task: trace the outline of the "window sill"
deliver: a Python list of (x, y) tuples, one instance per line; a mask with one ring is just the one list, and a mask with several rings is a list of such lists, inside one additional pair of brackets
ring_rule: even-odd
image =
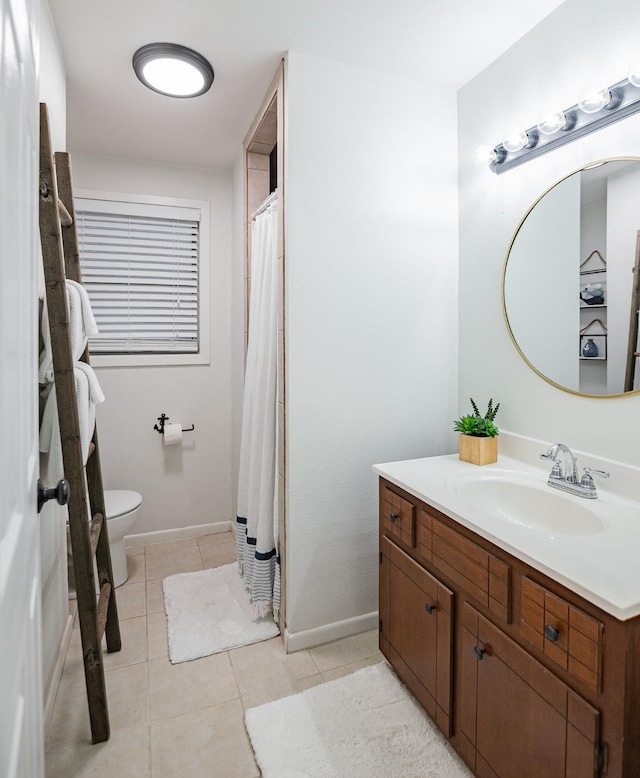
[(91, 365), (96, 368), (121, 367), (126, 368), (176, 366), (203, 365), (210, 364), (210, 358), (208, 353), (201, 352), (192, 354), (133, 354), (111, 355), (91, 354)]

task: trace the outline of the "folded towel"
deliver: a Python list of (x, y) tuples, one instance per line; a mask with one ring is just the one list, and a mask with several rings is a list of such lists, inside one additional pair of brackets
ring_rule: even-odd
[[(78, 413), (80, 439), (83, 465), (87, 462), (89, 444), (92, 438), (95, 425), (95, 405), (104, 401), (104, 396), (94, 372), (90, 366), (79, 362), (74, 369), (74, 373)], [(53, 385), (46, 402), (40, 430), (40, 452), (49, 454), (48, 465), (48, 478), (52, 484), (64, 477), (64, 469), (58, 417), (56, 391)]]
[(67, 278), (66, 284), (77, 290), (80, 297), (81, 310), (84, 332), (84, 336), (88, 338), (98, 334), (98, 329), (95, 318), (93, 314), (88, 294), (83, 285)]
[(78, 362), (74, 367), (75, 371), (81, 370), (85, 374), (88, 383), (89, 397), (90, 402), (95, 405), (100, 404), (106, 400), (94, 370), (89, 364), (82, 362)]
[[(83, 354), (87, 344), (88, 337), (98, 334), (98, 329), (91, 308), (87, 293), (83, 286), (71, 280), (67, 280), (65, 286), (69, 319), (69, 330), (73, 360), (77, 362)], [(52, 382), (54, 375), (47, 307), (45, 298), (41, 321), (41, 328), (44, 347), (40, 355), (39, 374), (39, 383), (43, 384)]]

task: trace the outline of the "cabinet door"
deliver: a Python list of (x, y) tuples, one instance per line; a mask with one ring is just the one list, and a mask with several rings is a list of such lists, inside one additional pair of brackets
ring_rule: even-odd
[(463, 609), (462, 642), (462, 704), (461, 728), (464, 735), (476, 748), (476, 774), (481, 778), (510, 778), (516, 775), (521, 778), (590, 778), (596, 773), (595, 756), (599, 732), (599, 715), (597, 711), (470, 606), (466, 603)]
[(382, 634), (381, 647), (387, 640), (391, 650), (384, 651), (398, 672), (445, 734), (450, 734), (452, 645), (452, 615), (453, 593), (385, 537), (381, 541), (382, 555), (380, 580), (381, 630)]

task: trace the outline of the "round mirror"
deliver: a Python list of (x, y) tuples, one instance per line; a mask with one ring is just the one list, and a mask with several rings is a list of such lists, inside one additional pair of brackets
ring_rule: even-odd
[(511, 242), (504, 267), (502, 297), (505, 319), (514, 343), (521, 355), (533, 370), (560, 389), (589, 396), (620, 396), (640, 389), (640, 349), (638, 345), (638, 311), (640, 300), (640, 158), (621, 158), (592, 164), (562, 179), (536, 201), (522, 220)]

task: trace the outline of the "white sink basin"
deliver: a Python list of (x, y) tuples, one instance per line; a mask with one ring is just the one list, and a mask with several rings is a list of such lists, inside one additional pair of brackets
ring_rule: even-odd
[(447, 490), (474, 508), (492, 516), (525, 528), (542, 532), (550, 536), (559, 535), (592, 535), (602, 532), (606, 526), (599, 515), (597, 500), (592, 501), (573, 495), (569, 495), (548, 486), (542, 474), (540, 480), (518, 473), (494, 470), (490, 472), (461, 476), (447, 481)]

